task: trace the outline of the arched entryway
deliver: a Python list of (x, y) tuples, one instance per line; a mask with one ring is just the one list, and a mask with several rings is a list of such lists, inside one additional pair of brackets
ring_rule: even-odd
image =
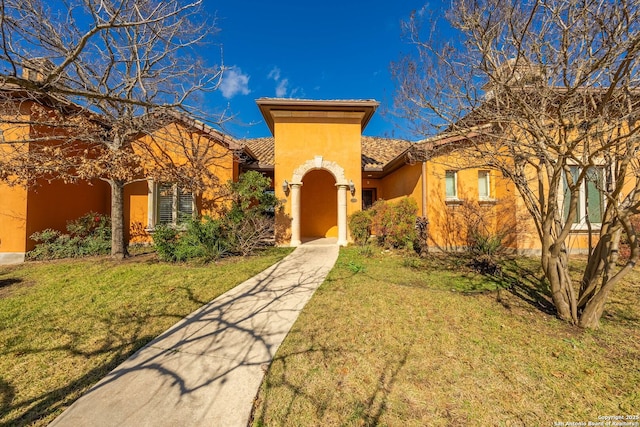
[[(315, 158), (306, 162), (298, 167), (294, 172), (291, 180), (288, 184), (291, 192), (291, 245), (296, 246), (300, 244), (303, 233), (319, 234), (324, 227), (324, 233), (333, 233), (337, 230), (338, 245), (347, 245), (347, 191), (349, 184), (345, 177), (343, 168), (336, 163), (324, 160), (322, 156), (316, 156)], [(319, 217), (312, 207), (317, 207), (323, 203), (328, 206), (322, 208), (321, 221), (317, 224), (308, 223)], [(319, 191), (323, 195), (323, 199), (314, 196), (314, 190)], [(310, 190), (302, 191), (303, 185), (310, 185)], [(303, 210), (302, 203), (311, 204), (311, 210), (307, 205)], [(327, 212), (331, 209), (336, 213), (335, 217)], [(333, 192), (329, 188), (329, 182), (333, 182)], [(336, 218), (335, 227), (329, 218)], [(303, 219), (307, 222), (303, 227)]]
[(309, 239), (327, 237), (338, 237), (337, 206), (338, 206), (336, 194), (336, 181), (332, 174), (325, 170), (321, 169), (312, 170), (305, 174), (302, 180), (302, 185), (300, 197), (300, 232), (302, 240)]

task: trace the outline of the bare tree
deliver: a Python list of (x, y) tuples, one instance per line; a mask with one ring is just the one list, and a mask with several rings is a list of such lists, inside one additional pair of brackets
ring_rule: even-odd
[[(98, 178), (107, 181), (111, 187), (112, 255), (118, 257), (126, 256), (123, 207), (125, 184), (145, 178), (150, 166), (141, 163), (142, 146), (136, 147), (141, 135), (150, 134), (166, 123), (167, 111), (184, 112), (198, 118), (197, 95), (204, 91), (217, 89), (223, 67), (207, 65), (198, 52), (216, 30), (214, 23), (207, 20), (200, 0), (190, 2), (147, 0), (72, 0), (50, 4), (42, 0), (2, 0), (0, 14), (0, 61), (2, 68), (0, 77), (4, 122), (19, 126), (30, 126), (29, 137), (14, 141), (5, 137), (5, 157), (2, 175), (23, 178), (22, 183), (44, 177), (71, 180)], [(160, 171), (171, 162), (159, 162), (153, 166)]]
[[(541, 263), (559, 317), (583, 327), (597, 327), (607, 298), (616, 283), (634, 267), (640, 256), (637, 234), (629, 218), (640, 211), (640, 142), (638, 122), (640, 110), (640, 3), (636, 0), (532, 0), (526, 1), (460, 0), (454, 2), (445, 19), (430, 18), (427, 9), (414, 13), (405, 24), (406, 34), (417, 51), (392, 65), (398, 84), (395, 107), (397, 114), (410, 120), (418, 134), (425, 135), (444, 130), (460, 135), (477, 134), (460, 154), (471, 163), (480, 159), (482, 164), (499, 170), (514, 183), (534, 225), (541, 244)], [(570, 239), (577, 229), (588, 236), (588, 262), (578, 283), (569, 273)], [(619, 266), (618, 245), (622, 231), (628, 234), (631, 251), (630, 259)]]

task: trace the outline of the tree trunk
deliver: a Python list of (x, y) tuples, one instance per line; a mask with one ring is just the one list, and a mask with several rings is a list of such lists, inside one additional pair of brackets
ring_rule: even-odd
[(606, 301), (609, 293), (607, 289), (601, 291), (589, 300), (581, 314), (578, 325), (583, 328), (588, 328), (595, 329), (599, 327), (599, 321), (603, 313)]
[(542, 265), (545, 276), (549, 282), (552, 300), (557, 312), (558, 317), (563, 320), (576, 324), (578, 320), (577, 313), (577, 304), (572, 282), (569, 274), (566, 256), (561, 253), (557, 255), (550, 251), (543, 255)]
[(112, 228), (111, 245), (111, 256), (116, 259), (122, 259), (128, 256), (127, 246), (128, 246), (125, 236), (124, 221), (124, 184), (122, 181), (114, 180), (110, 180), (109, 183), (111, 187), (111, 224)]

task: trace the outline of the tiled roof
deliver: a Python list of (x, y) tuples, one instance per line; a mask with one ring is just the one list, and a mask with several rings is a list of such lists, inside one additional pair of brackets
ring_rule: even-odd
[[(392, 139), (366, 136), (362, 136), (361, 142), (362, 146), (362, 169), (366, 168), (381, 169), (407, 150), (412, 145), (409, 141), (397, 139)], [(265, 138), (248, 139), (244, 141), (251, 154), (255, 156), (261, 166), (274, 166), (274, 137), (263, 137)]]
[(384, 138), (378, 137), (362, 136), (362, 169), (369, 168), (381, 169), (407, 150), (411, 146), (411, 142), (405, 140)]
[(249, 150), (252, 155), (255, 156), (258, 161), (259, 165), (266, 166), (274, 166), (275, 161), (274, 158), (274, 137), (264, 137), (262, 138), (248, 139), (244, 141), (245, 145)]

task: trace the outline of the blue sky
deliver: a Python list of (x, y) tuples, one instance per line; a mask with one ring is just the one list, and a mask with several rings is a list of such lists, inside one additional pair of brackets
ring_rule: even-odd
[[(207, 0), (207, 11), (217, 16), (217, 25), (220, 31), (214, 39), (222, 44), (224, 65), (228, 68), (219, 91), (209, 95), (208, 101), (218, 109), (228, 106), (236, 116), (234, 122), (227, 124), (226, 130), (238, 138), (251, 138), (271, 135), (255, 103), (256, 98), (273, 97), (317, 99), (375, 99), (382, 104), (365, 130), (364, 135), (410, 137), (392, 118), (382, 114), (384, 107), (392, 102), (394, 87), (389, 71), (390, 62), (399, 59), (401, 53), (410, 52), (412, 48), (402, 40), (400, 22), (408, 18), (412, 10), (421, 9), (425, 4), (425, 0), (401, 0), (397, 2), (374, 0), (363, 2), (348, 0), (327, 0), (320, 2), (281, 0), (264, 1), (246, 0), (220, 2)], [(212, 46), (210, 62), (219, 62), (220, 51)], [(432, 6), (441, 3), (432, 1)]]

